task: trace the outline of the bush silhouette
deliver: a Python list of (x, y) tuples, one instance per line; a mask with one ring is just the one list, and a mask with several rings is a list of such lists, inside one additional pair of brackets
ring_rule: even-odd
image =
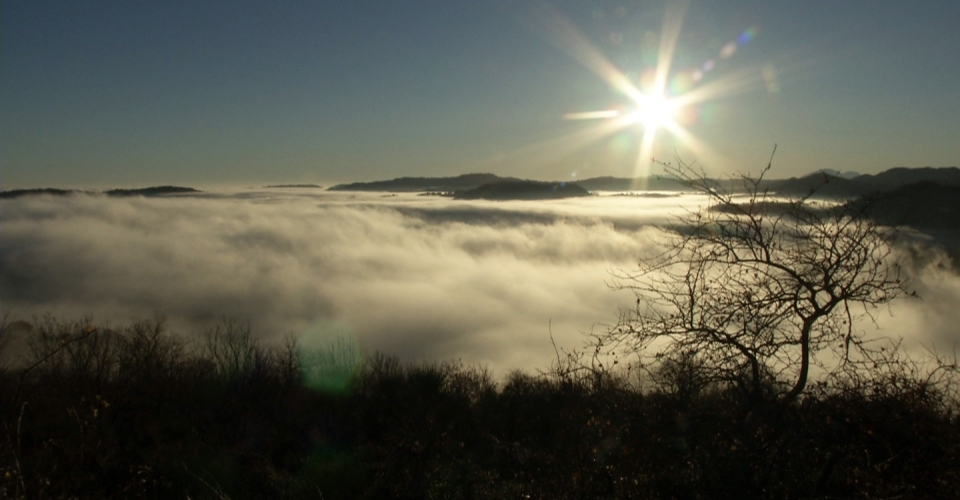
[[(200, 343), (186, 344), (159, 319), (113, 327), (45, 318), (36, 322), (33, 352), (23, 365), (0, 371), (2, 434), (0, 449), (0, 485), (3, 497), (246, 498), (619, 498), (771, 498), (893, 496), (944, 498), (955, 494), (960, 476), (956, 458), (960, 438), (955, 399), (921, 371), (889, 370), (881, 377), (848, 378), (822, 390), (811, 390), (801, 402), (781, 411), (766, 411), (744, 400), (737, 388), (690, 380), (684, 358), (664, 364), (653, 384), (642, 389), (617, 375), (557, 370), (543, 374), (513, 373), (498, 381), (482, 368), (446, 363), (407, 365), (379, 353), (366, 358), (341, 391), (326, 391), (312, 386), (302, 371), (296, 342), (266, 346), (243, 323), (221, 323)], [(338, 363), (335, 349), (326, 359)], [(779, 432), (785, 422), (792, 432)]]

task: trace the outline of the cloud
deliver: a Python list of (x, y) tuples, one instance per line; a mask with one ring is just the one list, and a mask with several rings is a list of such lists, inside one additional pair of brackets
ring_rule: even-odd
[[(632, 305), (633, 295), (609, 288), (610, 270), (634, 268), (638, 259), (655, 251), (660, 231), (650, 224), (664, 224), (689, 198), (591, 198), (553, 202), (469, 202), (411, 195), (384, 198), (374, 194), (338, 193), (293, 194), (266, 190), (172, 198), (36, 197), (4, 201), (0, 219), (0, 305), (20, 320), (48, 312), (67, 319), (88, 315), (118, 323), (163, 313), (174, 328), (194, 335), (224, 318), (249, 320), (255, 332), (269, 341), (333, 325), (368, 351), (380, 350), (407, 360), (456, 360), (487, 365), (496, 371), (545, 367), (553, 357), (550, 334), (564, 347), (579, 347), (585, 332), (616, 320), (619, 308)], [(957, 321), (960, 283), (955, 275), (931, 271), (919, 280), (936, 298), (895, 307), (894, 319), (881, 322), (886, 331), (901, 325), (932, 331), (946, 331)]]
[(907, 348), (913, 351), (934, 349), (942, 354), (951, 354), (960, 341), (960, 333), (956, 326), (960, 321), (960, 278), (950, 256), (942, 248), (927, 246), (914, 246), (908, 259), (912, 266), (912, 273), (907, 282), (908, 290), (916, 293), (916, 297), (902, 298), (880, 314), (874, 327), (881, 334), (902, 338)]
[[(249, 320), (257, 333), (269, 339), (306, 331), (319, 322), (335, 322), (369, 350), (378, 349), (410, 359), (461, 359), (501, 369), (541, 367), (551, 358), (549, 330), (569, 345), (579, 345), (580, 332), (615, 318), (617, 306), (631, 299), (608, 288), (609, 269), (629, 265), (651, 248), (651, 229), (637, 221), (627, 230), (599, 216), (599, 208), (575, 204), (533, 205), (474, 203), (410, 196), (382, 199), (374, 195), (287, 196), (268, 192), (243, 192), (236, 196), (119, 199), (94, 196), (24, 198), (3, 203), (0, 249), (0, 296), (5, 310), (22, 319), (49, 312), (62, 317), (92, 316), (118, 323), (163, 312), (177, 328), (196, 333), (225, 317)], [(633, 216), (650, 220), (650, 209)]]

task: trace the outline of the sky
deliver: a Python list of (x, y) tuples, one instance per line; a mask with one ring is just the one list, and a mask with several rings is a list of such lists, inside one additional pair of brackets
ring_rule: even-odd
[[(952, 166), (960, 164), (956, 111), (960, 106), (960, 29), (960, 1), (776, 1), (678, 2), (367, 0), (345, 2), (165, 1), (79, 1), (7, 0), (0, 4), (0, 186), (5, 189), (37, 187), (110, 188), (154, 185), (239, 186), (291, 182), (326, 183), (483, 172), (538, 179), (566, 180), (607, 175), (626, 177), (659, 172), (648, 157), (696, 162), (712, 173), (758, 172), (777, 144), (773, 177), (790, 177), (823, 168), (873, 173), (897, 166)], [(671, 112), (672, 129), (652, 121), (623, 122), (641, 107), (630, 89), (688, 104)], [(592, 111), (619, 112), (619, 118), (570, 119)], [(662, 93), (651, 75), (659, 66), (664, 73)]]

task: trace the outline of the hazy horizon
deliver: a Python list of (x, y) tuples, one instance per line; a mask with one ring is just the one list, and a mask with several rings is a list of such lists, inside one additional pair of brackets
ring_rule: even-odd
[[(426, 176), (411, 174), (403, 174), (387, 178), (365, 179), (361, 180), (357, 179), (325, 182), (321, 181), (311, 182), (279, 181), (265, 181), (261, 184), (223, 181), (193, 184), (172, 182), (165, 184), (114, 184), (92, 185), (69, 185), (53, 182), (43, 185), (7, 186), (0, 184), (0, 190), (7, 191), (22, 189), (42, 189), (46, 188), (98, 192), (114, 189), (141, 189), (153, 187), (169, 186), (190, 188), (212, 192), (279, 188), (284, 189), (318, 189), (327, 190), (332, 187), (347, 184), (397, 180), (403, 178), (452, 178), (465, 175), (490, 174), (492, 172), (463, 172), (446, 175)], [(768, 180), (784, 180), (794, 177), (804, 177), (830, 169), (817, 169), (799, 172), (791, 176), (779, 176), (776, 167), (766, 174), (764, 178)], [(550, 178), (529, 180), (552, 182), (569, 182), (574, 183), (591, 179), (610, 177), (624, 179), (631, 178), (606, 175), (573, 179), (562, 179)], [(945, 166), (891, 167), (891, 169), (901, 168), (916, 169), (932, 168), (937, 169), (959, 168), (951, 165)], [(759, 175), (761, 168), (735, 173), (733, 178), (740, 174)], [(669, 173), (633, 178), (670, 178)], [(842, 175), (851, 173), (873, 175), (863, 172), (848, 171), (835, 171)], [(504, 177), (516, 177), (509, 174), (498, 175)], [(724, 178), (730, 177), (730, 174), (719, 174)], [(384, 188), (383, 193), (394, 192)], [(633, 191), (646, 191), (646, 189), (636, 189)], [(890, 169), (872, 173), (880, 173)]]

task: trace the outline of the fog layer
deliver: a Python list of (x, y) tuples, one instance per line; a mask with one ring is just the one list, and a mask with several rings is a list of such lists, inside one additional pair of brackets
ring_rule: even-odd
[[(380, 350), (407, 360), (457, 360), (484, 364), (498, 371), (544, 367), (552, 360), (551, 333), (560, 346), (579, 347), (584, 333), (615, 321), (619, 309), (635, 302), (630, 292), (612, 290), (610, 270), (635, 267), (638, 259), (655, 251), (660, 232), (651, 224), (661, 224), (693, 200), (686, 197), (605, 197), (549, 202), (463, 202), (411, 195), (391, 197), (315, 191), (291, 194), (276, 189), (184, 197), (115, 199), (100, 196), (30, 197), (3, 202), (0, 220), (0, 303), (8, 319), (26, 319), (49, 312), (65, 319), (91, 315), (98, 321), (125, 322), (164, 313), (172, 327), (193, 336), (225, 318), (249, 321), (255, 333), (270, 342), (286, 335), (345, 335), (368, 352)], [(880, 315), (878, 323), (886, 333), (921, 339), (951, 339), (960, 308), (960, 279), (940, 269), (934, 259), (913, 281), (924, 300), (902, 301)]]

